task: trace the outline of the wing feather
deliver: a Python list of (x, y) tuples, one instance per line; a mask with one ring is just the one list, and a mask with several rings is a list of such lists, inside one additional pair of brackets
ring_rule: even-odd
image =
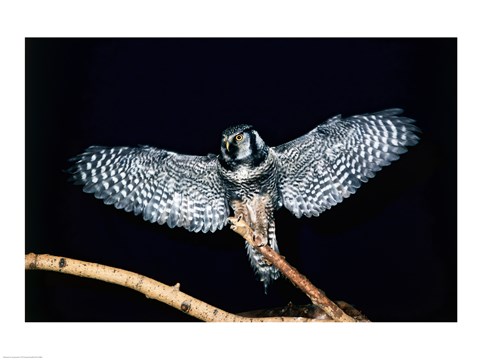
[(75, 184), (83, 185), (84, 192), (91, 193), (96, 197), (103, 200), (105, 204), (111, 204), (118, 208), (137, 215), (142, 214), (145, 221), (164, 223), (171, 227), (181, 226), (191, 231), (214, 231), (223, 227), (226, 223), (229, 211), (224, 188), (217, 170), (218, 162), (215, 156), (196, 156), (182, 155), (148, 146), (130, 147), (109, 147), (91, 146), (83, 153), (71, 159), (72, 165), (67, 171)]
[(281, 174), (279, 187), (283, 198), (283, 205), (298, 217), (305, 216), (317, 216), (322, 212), (341, 202), (371, 178), (383, 167), (398, 159), (400, 154), (407, 152), (407, 146), (414, 146), (420, 138), (415, 134), (419, 131), (412, 119), (398, 115), (402, 113), (402, 109), (389, 109), (380, 112), (349, 117), (344, 119), (339, 115), (335, 116), (306, 134), (285, 144), (272, 148), (277, 155)]

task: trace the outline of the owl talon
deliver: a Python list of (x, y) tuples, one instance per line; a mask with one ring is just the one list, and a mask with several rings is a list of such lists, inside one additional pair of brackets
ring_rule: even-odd
[(237, 217), (228, 217), (227, 219), (228, 223), (233, 224), (237, 223), (241, 221), (242, 221), (243, 217), (244, 216), (240, 215)]
[(262, 236), (257, 236), (256, 232), (254, 230), (253, 237), (253, 241), (255, 245), (261, 247), (267, 245), (268, 241)]

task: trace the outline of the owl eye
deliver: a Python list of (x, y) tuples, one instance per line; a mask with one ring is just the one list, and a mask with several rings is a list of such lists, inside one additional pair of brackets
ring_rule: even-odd
[(244, 135), (243, 134), (239, 134), (235, 136), (235, 140), (238, 142), (242, 141), (244, 139)]

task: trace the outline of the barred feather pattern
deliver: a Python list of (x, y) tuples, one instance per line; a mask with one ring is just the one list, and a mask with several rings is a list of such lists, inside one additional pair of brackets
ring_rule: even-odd
[(344, 119), (338, 115), (321, 124), (305, 135), (285, 144), (273, 148), (278, 158), (280, 179), (279, 184), (284, 206), (296, 216), (317, 216), (324, 211), (341, 202), (355, 192), (364, 183), (374, 176), (377, 171), (398, 159), (400, 154), (407, 152), (406, 147), (416, 145), (419, 139), (416, 134), (419, 130), (412, 119), (400, 116), (402, 109), (390, 109), (370, 114), (352, 116)]
[(67, 170), (75, 184), (83, 185), (83, 192), (93, 193), (96, 198), (103, 199), (105, 204), (111, 204), (118, 208), (137, 215), (142, 214), (144, 220), (161, 224), (166, 224), (170, 227), (183, 227), (190, 231), (212, 232), (223, 227), (226, 223), (230, 211), (226, 198), (225, 189), (218, 175), (218, 161), (216, 156), (196, 156), (182, 155), (148, 146), (130, 147), (108, 147), (91, 146), (83, 153), (69, 160), (74, 164)]
[[(274, 206), (270, 195), (266, 194), (256, 194), (251, 197), (233, 201), (231, 203), (234, 210), (235, 217), (241, 216), (244, 221), (253, 229), (255, 240), (261, 240), (264, 245), (269, 245), (274, 251), (279, 252), (275, 231)], [(280, 274), (278, 269), (264, 259), (263, 255), (254, 248), (247, 242), (245, 244), (250, 263), (258, 279), (263, 283), (265, 294), (271, 282), (279, 278)]]
[[(220, 155), (197, 156), (183, 155), (148, 146), (111, 148), (95, 146), (90, 147), (83, 153), (71, 159), (73, 164), (68, 170), (74, 183), (82, 185), (85, 192), (92, 193), (105, 203), (138, 215), (142, 214), (144, 220), (174, 227), (183, 227), (190, 231), (213, 231), (224, 228), (232, 206), (236, 216), (242, 215), (254, 231), (255, 236), (259, 236), (278, 253), (278, 247), (275, 232), (274, 211), (284, 206), (296, 216), (316, 216), (347, 198), (385, 166), (396, 160), (419, 140), (417, 134), (419, 130), (412, 119), (401, 116), (402, 109), (390, 109), (379, 112), (342, 118), (339, 114), (302, 136), (278, 147), (268, 147), (251, 125), (237, 125), (223, 131)], [(279, 277), (279, 271), (266, 261), (260, 253), (247, 244), (247, 252), (252, 266), (267, 290), (269, 283)]]
[[(255, 249), (247, 242), (245, 244), (250, 263), (260, 281), (264, 284), (264, 292), (267, 293), (268, 288), (271, 282), (279, 278), (280, 274), (279, 270), (274, 266), (267, 262), (266, 261), (262, 254)], [(270, 221), (268, 228), (267, 236), (268, 238), (267, 243), (272, 249), (278, 253), (280, 253), (277, 242), (276, 238), (275, 229), (275, 221)]]

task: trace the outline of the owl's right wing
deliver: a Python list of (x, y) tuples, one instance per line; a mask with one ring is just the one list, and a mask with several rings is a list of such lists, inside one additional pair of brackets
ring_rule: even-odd
[(165, 223), (170, 227), (183, 227), (190, 231), (214, 231), (221, 228), (225, 225), (230, 211), (226, 199), (225, 190), (217, 170), (218, 162), (216, 156), (197, 156), (183, 155), (148, 146), (130, 147), (108, 147), (91, 146), (83, 153), (71, 159), (73, 165), (67, 170), (75, 184), (83, 185), (83, 192), (93, 193), (96, 198), (103, 199), (105, 204), (112, 204), (117, 208), (138, 215), (142, 213), (144, 220), (161, 224)]
[(285, 144), (272, 148), (277, 156), (280, 172), (280, 188), (284, 206), (296, 216), (316, 216), (350, 196), (364, 183), (383, 167), (398, 159), (399, 155), (406, 152), (406, 147), (414, 145), (420, 140), (415, 133), (419, 131), (410, 118), (399, 116), (401, 109), (390, 109), (379, 112), (343, 118), (339, 115), (330, 119), (303, 136)]

